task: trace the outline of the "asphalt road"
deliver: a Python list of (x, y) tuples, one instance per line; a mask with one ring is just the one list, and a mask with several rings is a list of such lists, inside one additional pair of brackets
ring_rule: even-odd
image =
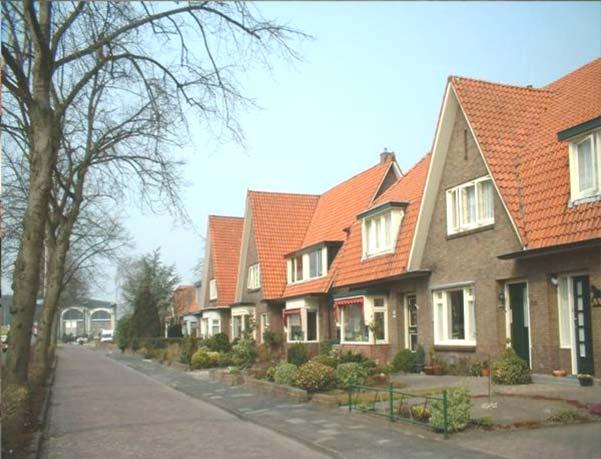
[(242, 420), (205, 402), (187, 396), (151, 379), (108, 358), (101, 352), (95, 352), (77, 346), (65, 346), (58, 350), (59, 361), (52, 396), (46, 436), (41, 458), (81, 459), (108, 458), (234, 458), (323, 458), (322, 454), (275, 432)]

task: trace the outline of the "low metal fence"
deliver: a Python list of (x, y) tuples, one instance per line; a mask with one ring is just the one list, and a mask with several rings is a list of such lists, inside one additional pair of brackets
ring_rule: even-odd
[(394, 388), (392, 384), (387, 388), (383, 387), (373, 387), (358, 385), (351, 385), (348, 389), (348, 406), (349, 412), (356, 411), (369, 413), (386, 417), (392, 422), (399, 421), (431, 427), (429, 421), (432, 411), (432, 402), (439, 402), (442, 410), (443, 424), (442, 430), (445, 438), (448, 438), (448, 395), (446, 390), (442, 391), (441, 395), (424, 395), (405, 392)]

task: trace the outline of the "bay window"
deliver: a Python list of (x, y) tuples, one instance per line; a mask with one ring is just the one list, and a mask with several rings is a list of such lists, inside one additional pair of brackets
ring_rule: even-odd
[(601, 194), (601, 133), (597, 132), (588, 135), (575, 141), (570, 144), (570, 158), (569, 160), (570, 166), (571, 201), (594, 196)]
[(446, 290), (438, 290), (433, 292), (433, 307), (435, 344), (466, 345), (476, 345), (476, 339), (475, 304), (473, 290), (473, 286), (467, 286)]
[(247, 281), (247, 288), (250, 290), (255, 290), (260, 288), (260, 268), (258, 263), (253, 265), (249, 266), (248, 270)]
[(220, 333), (221, 331), (221, 321), (218, 319), (212, 319), (211, 324), (211, 336), (213, 336)]
[(314, 301), (310, 299), (298, 299), (287, 302), (286, 308), (283, 313), (287, 339), (288, 342), (315, 342), (319, 341), (319, 316), (318, 318), (319, 305)]
[(288, 334), (288, 342), (299, 341), (304, 341), (304, 335), (301, 322), (301, 317), (300, 312), (297, 314), (291, 314), (287, 316)]
[(211, 279), (209, 283), (209, 297), (210, 301), (216, 300), (218, 295), (217, 292), (217, 290), (216, 279)]
[(232, 339), (236, 339), (241, 337), (242, 331), (242, 316), (233, 316), (232, 319)]
[(342, 326), (342, 342), (356, 342), (360, 343), (369, 341), (369, 330), (364, 319), (363, 308), (363, 304), (350, 304), (343, 307), (341, 312)]
[(494, 194), (492, 180), (487, 176), (460, 185), (448, 190), (446, 194), (447, 206), (447, 233), (450, 235), (492, 224), (494, 223), (494, 207), (493, 202)]
[(386, 341), (386, 313), (385, 302), (384, 298), (375, 298), (373, 301), (373, 326), (372, 328), (373, 338), (376, 342), (382, 342)]

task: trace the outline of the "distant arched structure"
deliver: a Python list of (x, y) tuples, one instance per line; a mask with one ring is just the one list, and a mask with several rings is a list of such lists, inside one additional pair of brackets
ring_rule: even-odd
[(115, 328), (116, 318), (116, 305), (109, 302), (90, 299), (84, 299), (80, 303), (66, 307), (62, 310), (60, 315), (59, 334), (61, 338), (67, 335), (71, 335), (75, 337), (86, 335), (90, 337), (97, 337), (102, 329), (112, 330)]

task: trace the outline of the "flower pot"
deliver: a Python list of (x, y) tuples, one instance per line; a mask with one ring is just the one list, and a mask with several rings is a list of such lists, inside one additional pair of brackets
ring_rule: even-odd
[(556, 377), (564, 377), (567, 375), (567, 371), (563, 369), (559, 369), (557, 370), (553, 370), (552, 374)]
[(593, 379), (590, 377), (580, 377), (578, 378), (580, 385), (581, 386), (586, 387), (594, 385), (593, 384)]
[(424, 373), (427, 375), (433, 375), (434, 373), (433, 367), (431, 366), (424, 366)]
[(482, 368), (481, 372), (481, 376), (485, 377), (489, 377), (490, 375), (490, 368)]

